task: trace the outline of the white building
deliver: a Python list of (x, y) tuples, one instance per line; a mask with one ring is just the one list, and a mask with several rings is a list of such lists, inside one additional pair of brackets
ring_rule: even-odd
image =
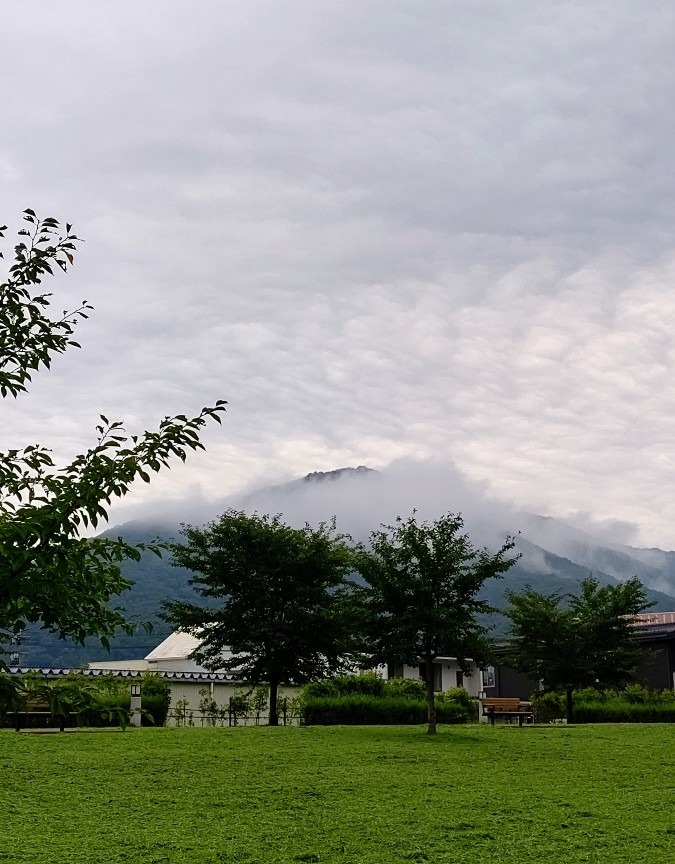
[(96, 669), (113, 671), (120, 670), (132, 670), (154, 672), (174, 672), (211, 674), (210, 672), (190, 657), (194, 650), (200, 646), (200, 640), (186, 633), (176, 630), (141, 660), (96, 661), (88, 663), (89, 669)]
[[(202, 707), (205, 702), (214, 703), (224, 711), (229, 704), (230, 698), (243, 693), (250, 693), (253, 688), (248, 684), (243, 684), (238, 678), (235, 671), (211, 671), (202, 666), (190, 656), (200, 644), (199, 639), (181, 631), (175, 631), (141, 660), (105, 661), (89, 662), (88, 674), (101, 674), (110, 673), (118, 675), (139, 676), (146, 672), (161, 675), (171, 686), (171, 706), (168, 725), (175, 725), (176, 721), (189, 723), (193, 725), (203, 725)], [(291, 698), (297, 694), (298, 688), (280, 688), (279, 695), (282, 711), (284, 696)], [(222, 657), (232, 656), (228, 651)], [(218, 725), (224, 720), (221, 716)]]
[[(434, 661), (434, 689), (438, 692), (444, 692), (456, 687), (461, 686), (465, 688), (471, 697), (477, 698), (484, 688), (489, 685), (490, 668), (483, 670), (472, 660), (467, 660), (470, 674), (464, 674), (456, 657), (439, 656)], [(385, 667), (381, 667), (377, 670), (386, 679), (400, 677), (408, 679), (416, 679), (424, 676), (424, 667), (392, 664)]]
[[(190, 656), (199, 645), (201, 640), (186, 633), (175, 631), (141, 660), (91, 662), (88, 667), (94, 673), (113, 672), (117, 674), (139, 675), (146, 671), (159, 674), (170, 683), (172, 694), (172, 716), (179, 705), (184, 714), (192, 712), (198, 723), (200, 703), (207, 699), (224, 706), (228, 704), (230, 697), (252, 690), (250, 685), (242, 685), (237, 679), (236, 672), (208, 671)], [(490, 687), (490, 675), (494, 683), (494, 670), (489, 669), (484, 670), (471, 660), (467, 661), (471, 674), (464, 674), (456, 657), (440, 656), (434, 660), (434, 685), (437, 692), (446, 691), (462, 685), (472, 697), (477, 698), (486, 687)], [(423, 667), (391, 664), (377, 669), (384, 679), (400, 677), (411, 679), (423, 678)], [(298, 688), (283, 688), (280, 697), (297, 695)]]

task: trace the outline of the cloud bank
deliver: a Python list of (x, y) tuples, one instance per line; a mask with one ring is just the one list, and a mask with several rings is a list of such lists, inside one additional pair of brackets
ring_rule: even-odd
[[(663, 0), (636, 5), (612, 2), (535, 4), (527, 0), (416, 4), (390, 0), (361, 4), (252, 1), (245, 4), (122, 1), (108, 10), (67, 0), (57, 6), (35, 0), (29, 21), (19, 5), (4, 11), (5, 68), (0, 174), (4, 190), (2, 220), (10, 223), (26, 207), (73, 222), (85, 240), (73, 272), (53, 284), (59, 310), (90, 298), (97, 314), (80, 329), (81, 350), (60, 359), (23, 400), (3, 406), (0, 433), (3, 449), (40, 440), (65, 459), (89, 445), (99, 411), (124, 420), (131, 432), (150, 427), (167, 413), (194, 411), (220, 397), (231, 403), (223, 430), (209, 430), (206, 453), (134, 493), (129, 506), (152, 512), (183, 498), (214, 503), (240, 489), (346, 465), (385, 466), (409, 459), (453, 463), (466, 478), (521, 509), (639, 526), (634, 540), (675, 546), (675, 450), (671, 426), (675, 413), (674, 184), (675, 9)], [(131, 513), (129, 507), (113, 512), (113, 522)]]

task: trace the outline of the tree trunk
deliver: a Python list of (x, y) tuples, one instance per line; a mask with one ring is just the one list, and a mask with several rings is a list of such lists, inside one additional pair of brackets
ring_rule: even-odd
[(275, 676), (271, 675), (269, 683), (269, 726), (278, 726), (278, 690), (279, 682)]
[(426, 693), (428, 724), (427, 734), (436, 734), (437, 730), (436, 723), (436, 713), (434, 683), (434, 676), (433, 659), (431, 655), (427, 654), (425, 657)]
[(573, 723), (573, 688), (566, 688), (566, 713), (567, 723), (569, 724)]

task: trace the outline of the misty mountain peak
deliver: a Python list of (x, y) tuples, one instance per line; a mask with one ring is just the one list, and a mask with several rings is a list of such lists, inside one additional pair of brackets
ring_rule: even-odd
[(302, 479), (303, 482), (318, 482), (336, 480), (348, 476), (352, 476), (360, 474), (377, 473), (374, 469), (369, 468), (366, 466), (361, 465), (355, 468), (351, 467), (346, 467), (324, 472), (320, 471), (312, 472), (306, 475)]

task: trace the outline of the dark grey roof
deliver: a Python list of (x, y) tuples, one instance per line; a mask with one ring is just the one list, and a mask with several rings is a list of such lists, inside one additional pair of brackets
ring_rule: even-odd
[(660, 625), (652, 625), (642, 628), (636, 626), (635, 633), (635, 638), (639, 641), (645, 641), (675, 639), (675, 625), (669, 624), (662, 624)]

